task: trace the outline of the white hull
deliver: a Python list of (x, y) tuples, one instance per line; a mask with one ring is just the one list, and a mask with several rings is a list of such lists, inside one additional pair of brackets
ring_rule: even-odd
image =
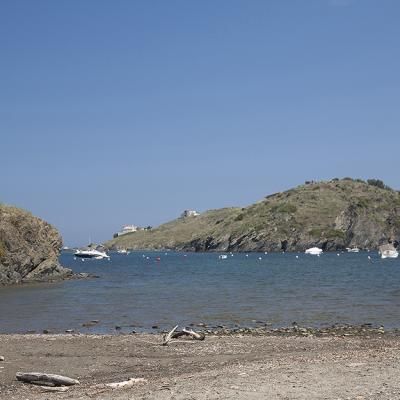
[(125, 249), (121, 249), (117, 250), (117, 253), (120, 254), (124, 254), (128, 255), (130, 252)]
[(305, 251), (305, 254), (316, 255), (320, 256), (318, 255), (322, 254), (323, 250), (319, 248), (315, 247), (314, 248), (310, 248)]
[(98, 260), (100, 259), (109, 258), (111, 257), (104, 252), (103, 252), (96, 250), (90, 249), (92, 250), (77, 250), (74, 254), (74, 256), (80, 258), (85, 259), (89, 259), (93, 258)]
[(381, 253), (381, 257), (382, 259), (391, 258), (398, 258), (399, 253), (396, 251), (385, 251)]
[(360, 250), (359, 249), (355, 247), (356, 248), (347, 248), (347, 251), (351, 253), (358, 253)]

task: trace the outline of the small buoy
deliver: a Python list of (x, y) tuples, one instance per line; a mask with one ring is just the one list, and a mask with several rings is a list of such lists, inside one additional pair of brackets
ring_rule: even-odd
[(262, 257), (257, 258), (260, 260), (262, 260)]
[(296, 255), (296, 259), (300, 258), (298, 257), (300, 256)]
[(157, 256), (156, 261), (161, 261), (161, 259), (162, 258), (158, 257)]
[(246, 257), (249, 257), (248, 253), (247, 255), (246, 253)]
[(147, 260), (151, 259), (149, 258), (151, 257), (146, 257)]
[(75, 260), (78, 258), (74, 257), (74, 261)]
[(337, 256), (340, 256), (339, 252), (338, 254), (337, 252)]
[(81, 259), (83, 263), (85, 260), (84, 258)]
[(368, 259), (371, 260), (371, 258), (368, 254)]
[(265, 255), (269, 254), (267, 253), (269, 252), (264, 252)]

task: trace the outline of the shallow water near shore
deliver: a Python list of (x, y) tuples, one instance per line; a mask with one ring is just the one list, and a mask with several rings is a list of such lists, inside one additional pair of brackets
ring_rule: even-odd
[(183, 325), (203, 322), (210, 326), (253, 326), (262, 321), (273, 327), (290, 326), (295, 320), (299, 325), (319, 327), (336, 323), (384, 325), (388, 329), (400, 327), (399, 309), (400, 305), (400, 259), (381, 260), (376, 252), (344, 253), (327, 253), (319, 257), (293, 253), (277, 254), (242, 253), (230, 255), (225, 259), (219, 259), (217, 253), (132, 252), (128, 256), (111, 252), (111, 260), (75, 260), (72, 253), (63, 253), (60, 258), (62, 264), (71, 268), (76, 272), (87, 272), (100, 276), (96, 279), (74, 280), (50, 284), (39, 284), (0, 288), (0, 333), (15, 333), (33, 331), (63, 332), (68, 329), (84, 333), (107, 333), (151, 331), (154, 325), (159, 329), (167, 329), (176, 324)]

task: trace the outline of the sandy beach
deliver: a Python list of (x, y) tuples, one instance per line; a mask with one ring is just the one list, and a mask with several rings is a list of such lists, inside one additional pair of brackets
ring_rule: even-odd
[[(35, 399), (248, 399), (400, 399), (400, 336), (390, 334), (379, 334), (355, 336), (339, 335), (220, 335), (208, 335), (204, 341), (184, 340), (174, 340), (167, 346), (161, 346), (161, 335), (144, 334), (111, 336), (72, 334), (42, 335), (0, 335), (0, 355), (6, 359), (0, 362), (0, 399)], [(40, 387), (19, 382), (15, 378), (16, 371), (54, 373), (78, 379), (81, 384), (70, 387), (65, 393), (47, 393)], [(144, 378), (131, 388), (113, 389), (104, 386), (105, 383), (125, 381), (130, 378)]]

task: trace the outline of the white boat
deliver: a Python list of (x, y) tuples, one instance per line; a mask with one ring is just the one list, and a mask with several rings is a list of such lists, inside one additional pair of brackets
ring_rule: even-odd
[(83, 250), (77, 250), (74, 254), (74, 256), (79, 258), (86, 259), (90, 259), (94, 258), (95, 259), (99, 259), (110, 258), (110, 257), (107, 253), (94, 249), (87, 249)]
[(119, 249), (118, 248), (117, 253), (122, 254), (126, 254), (127, 256), (130, 252), (126, 249)]
[(359, 248), (355, 247), (351, 248), (346, 248), (347, 252), (358, 253), (360, 251)]
[(319, 255), (323, 252), (323, 250), (317, 247), (312, 247), (314, 248), (310, 248), (305, 250), (305, 254), (316, 255), (320, 256)]
[(219, 255), (219, 259), (227, 259), (228, 256), (224, 254), (223, 255)]
[(379, 252), (381, 256), (382, 259), (391, 258), (397, 258), (399, 254), (395, 247), (391, 244), (386, 244), (379, 247)]

